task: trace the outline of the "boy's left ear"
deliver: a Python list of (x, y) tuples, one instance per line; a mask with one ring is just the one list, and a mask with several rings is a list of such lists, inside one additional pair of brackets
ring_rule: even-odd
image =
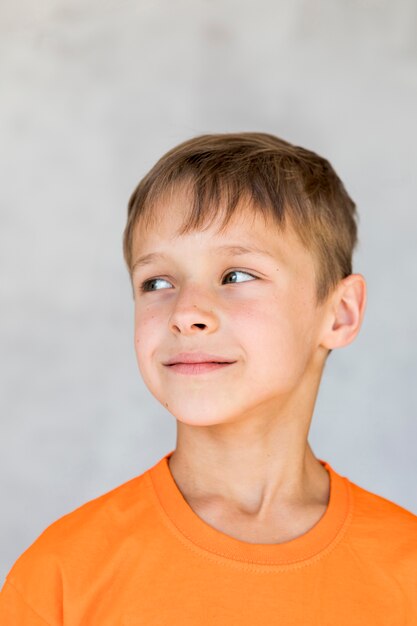
[(361, 327), (365, 311), (367, 296), (367, 290), (365, 278), (360, 274), (352, 274), (342, 279), (334, 291), (328, 303), (328, 312), (326, 316), (325, 325), (323, 329), (321, 345), (330, 350), (334, 348), (342, 347), (351, 343), (357, 335)]

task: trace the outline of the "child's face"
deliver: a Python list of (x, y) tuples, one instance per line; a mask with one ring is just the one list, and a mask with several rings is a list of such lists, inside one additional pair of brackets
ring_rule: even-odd
[[(281, 407), (300, 406), (314, 391), (313, 387), (327, 351), (319, 344), (325, 309), (315, 304), (315, 281), (312, 257), (289, 228), (282, 234), (272, 225), (267, 228), (262, 217), (249, 211), (236, 214), (223, 234), (217, 234), (218, 223), (209, 228), (177, 237), (176, 232), (182, 222), (184, 201), (178, 193), (167, 205), (157, 206), (158, 217), (157, 227), (145, 231), (138, 225), (133, 242), (133, 267), (141, 255), (158, 252), (167, 256), (135, 268), (132, 274), (135, 302), (135, 347), (139, 369), (150, 392), (181, 422), (198, 425), (209, 425), (238, 421), (256, 416), (273, 416)], [(164, 363), (178, 353), (200, 351), (222, 356), (235, 363), (203, 373), (185, 374)], [(220, 250), (223, 245), (255, 246), (265, 251), (268, 255), (249, 253), (239, 255)], [(146, 292), (141, 292), (141, 283), (151, 280)]]

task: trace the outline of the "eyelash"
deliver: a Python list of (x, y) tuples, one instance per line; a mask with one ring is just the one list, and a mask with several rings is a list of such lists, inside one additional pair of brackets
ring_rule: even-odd
[[(156, 289), (157, 290), (146, 289), (147, 285), (156, 280), (166, 280), (166, 282), (170, 282), (168, 280), (161, 277), (154, 277), (156, 278), (148, 279), (140, 284), (140, 291), (143, 292), (148, 293), (154, 291), (159, 291)], [(258, 279), (258, 277), (250, 273), (243, 270), (234, 269), (229, 271), (224, 275), (225, 277), (233, 273), (241, 273), (246, 274), (256, 279)], [(231, 284), (240, 284), (238, 283), (228, 283)], [(250, 281), (243, 281), (246, 282), (252, 282)]]

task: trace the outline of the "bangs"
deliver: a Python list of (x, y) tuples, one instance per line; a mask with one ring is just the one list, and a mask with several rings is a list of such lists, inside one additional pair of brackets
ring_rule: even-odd
[(197, 230), (204, 230), (219, 222), (219, 233), (223, 233), (232, 218), (238, 213), (243, 212), (249, 216), (262, 215), (266, 224), (271, 222), (281, 230), (285, 229), (287, 213), (284, 184), (277, 184), (277, 176), (276, 165), (273, 159), (263, 159), (263, 163), (259, 164), (259, 158), (251, 163), (245, 162), (245, 167), (237, 167), (234, 160), (222, 161), (222, 166), (218, 167), (218, 154), (216, 160), (217, 167), (210, 167), (206, 160), (202, 161), (188, 159), (184, 167), (166, 173), (163, 179), (155, 180), (144, 195), (140, 213), (140, 225), (145, 229), (156, 226), (158, 218), (157, 207), (165, 206), (168, 210), (173, 197), (183, 196), (184, 200), (184, 218), (177, 234), (182, 235)]

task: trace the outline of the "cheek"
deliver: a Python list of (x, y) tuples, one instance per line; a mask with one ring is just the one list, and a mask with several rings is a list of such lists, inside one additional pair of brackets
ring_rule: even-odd
[(138, 358), (147, 355), (152, 351), (157, 339), (157, 330), (162, 327), (155, 321), (155, 313), (146, 309), (136, 309), (134, 319), (134, 336), (135, 350)]
[(144, 383), (153, 392), (157, 383), (157, 378), (155, 379), (154, 361), (155, 361), (154, 355), (157, 354), (160, 347), (161, 341), (158, 331), (162, 327), (157, 322), (155, 313), (142, 308), (140, 311), (135, 310), (134, 323), (134, 346), (137, 364)]
[(270, 354), (283, 354), (294, 341), (296, 333), (296, 316), (292, 314), (287, 307), (283, 306), (282, 300), (277, 298), (270, 298), (267, 305), (263, 305), (262, 302), (243, 304), (236, 310), (233, 316), (233, 326), (236, 331), (236, 337), (252, 348), (252, 353), (261, 355)]
[(262, 306), (258, 304), (242, 305), (236, 313), (233, 325), (233, 331), (237, 341), (241, 342), (243, 348), (246, 353), (253, 382), (258, 381), (261, 386), (270, 381), (271, 386), (278, 384), (290, 388), (303, 372), (307, 364), (310, 345), (307, 335), (308, 321), (305, 308), (298, 306), (287, 297), (285, 301), (281, 298), (272, 298), (268, 300), (268, 306)]

